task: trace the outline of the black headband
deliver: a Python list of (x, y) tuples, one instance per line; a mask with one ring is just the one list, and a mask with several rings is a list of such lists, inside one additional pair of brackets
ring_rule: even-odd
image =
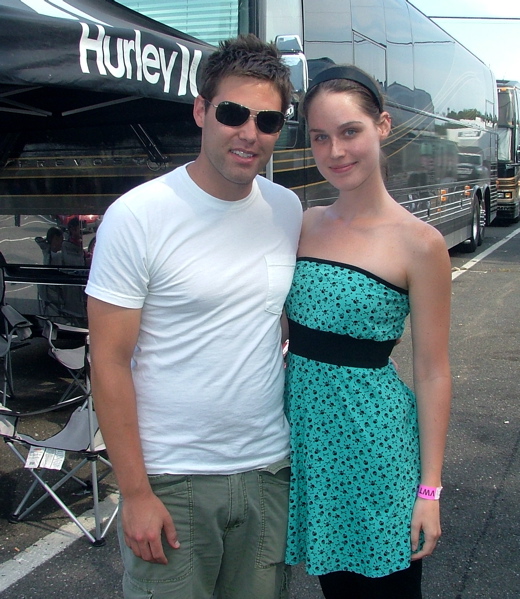
[(366, 74), (355, 67), (343, 65), (334, 65), (336, 66), (329, 67), (319, 72), (312, 80), (309, 86), (308, 91), (323, 82), (336, 79), (351, 80), (358, 83), (367, 89), (373, 96), (381, 112), (383, 111), (383, 99), (380, 92), (372, 79)]

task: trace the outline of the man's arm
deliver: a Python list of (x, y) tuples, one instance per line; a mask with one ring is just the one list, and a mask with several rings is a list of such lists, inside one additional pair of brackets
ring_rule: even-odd
[(139, 433), (135, 393), (131, 371), (131, 360), (139, 333), (141, 310), (124, 308), (88, 297), (88, 313), (92, 370), (92, 389), (96, 412), (105, 444), (116, 476), (123, 500), (121, 516), (126, 543), (136, 555), (146, 561), (167, 564), (161, 541), (161, 536), (163, 529), (168, 543), (174, 548), (180, 547), (173, 522), (163, 503), (154, 495), (149, 483), (144, 463)]

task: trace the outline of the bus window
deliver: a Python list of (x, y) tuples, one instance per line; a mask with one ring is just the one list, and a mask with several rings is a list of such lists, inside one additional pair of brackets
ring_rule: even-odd
[(239, 31), (239, 0), (189, 0), (189, 11), (186, 0), (120, 0), (122, 4), (157, 21), (209, 43), (216, 45), (221, 40), (236, 36)]

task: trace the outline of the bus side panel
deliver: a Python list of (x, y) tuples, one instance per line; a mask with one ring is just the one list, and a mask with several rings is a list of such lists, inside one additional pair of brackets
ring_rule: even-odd
[[(492, 74), (483, 63), (416, 9), (403, 0), (373, 0), (369, 7), (342, 0), (303, 0), (304, 14), (304, 50), (308, 60), (310, 77), (331, 63), (353, 63), (367, 71), (377, 79), (386, 95), (388, 109), (392, 116), (392, 132), (384, 147), (387, 158), (388, 188), (393, 197), (415, 215), (436, 227), (443, 233), (450, 248), (471, 236), (475, 210), (481, 211), (481, 227), (490, 222), (496, 214), (497, 122), (496, 94)], [(305, 193), (306, 205), (329, 203), (335, 198), (334, 190), (313, 178)], [(312, 159), (309, 155), (306, 161), (311, 172), (314, 167)]]

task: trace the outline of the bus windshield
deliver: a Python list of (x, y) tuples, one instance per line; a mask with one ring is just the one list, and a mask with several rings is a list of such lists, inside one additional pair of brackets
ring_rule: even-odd
[(509, 89), (505, 90), (499, 90), (498, 96), (499, 108), (499, 122), (498, 120), (499, 127), (509, 127), (513, 126), (513, 90)]

